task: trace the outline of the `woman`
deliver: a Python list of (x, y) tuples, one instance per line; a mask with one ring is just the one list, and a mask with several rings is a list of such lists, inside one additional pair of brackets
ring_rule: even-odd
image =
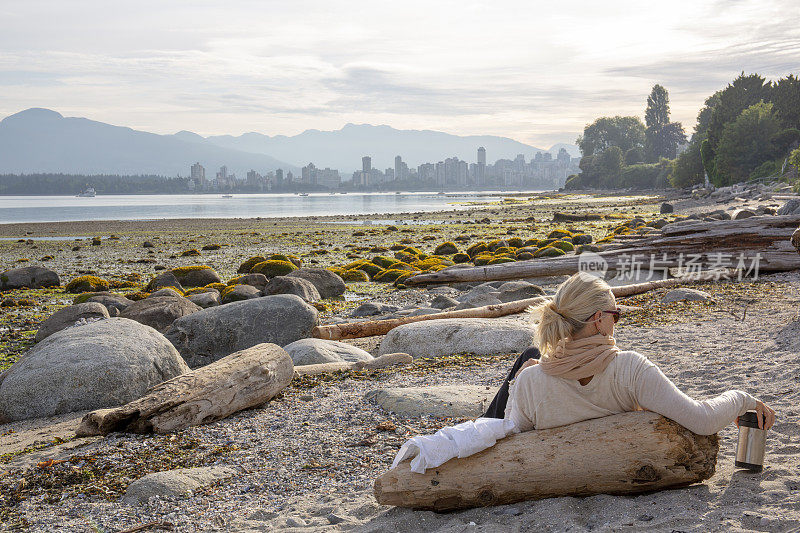
[[(732, 389), (712, 399), (696, 401), (684, 394), (648, 359), (634, 351), (619, 351), (612, 335), (620, 313), (611, 289), (605, 281), (584, 272), (572, 276), (559, 287), (553, 299), (533, 310), (537, 323), (536, 339), (542, 358), (536, 363), (536, 348), (526, 350), (516, 363), (485, 417), (441, 430), (432, 436), (413, 437), (403, 446), (395, 459), (393, 466), (408, 458), (416, 456), (410, 468), (417, 473), (439, 465), (453, 457), (465, 457), (493, 445), (496, 439), (518, 432), (566, 425), (589, 419), (642, 409), (653, 411), (673, 420), (695, 433), (705, 435), (717, 432), (749, 410), (757, 411), (759, 427), (767, 429), (774, 423), (776, 412), (746, 392)], [(506, 389), (508, 405), (504, 406)]]

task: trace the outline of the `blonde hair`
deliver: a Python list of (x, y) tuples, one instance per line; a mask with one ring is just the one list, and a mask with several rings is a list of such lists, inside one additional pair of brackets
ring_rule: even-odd
[(532, 309), (533, 319), (537, 324), (536, 338), (539, 350), (544, 356), (552, 354), (561, 339), (570, 339), (589, 322), (585, 320), (598, 311), (613, 309), (615, 300), (610, 287), (604, 280), (584, 272), (580, 272), (573, 275), (559, 286), (552, 300), (541, 304)]

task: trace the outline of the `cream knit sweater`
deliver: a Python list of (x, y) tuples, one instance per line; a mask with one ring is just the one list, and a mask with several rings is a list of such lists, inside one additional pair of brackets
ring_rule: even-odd
[(682, 392), (647, 358), (633, 351), (621, 351), (603, 372), (594, 376), (585, 387), (577, 381), (546, 375), (537, 365), (526, 368), (511, 384), (505, 419), (513, 421), (519, 431), (549, 428), (635, 410), (639, 407), (658, 413), (676, 422), (697, 434), (706, 435), (716, 433), (745, 412), (756, 408), (756, 399), (748, 393), (737, 390), (730, 390), (714, 398), (700, 401), (694, 400)]

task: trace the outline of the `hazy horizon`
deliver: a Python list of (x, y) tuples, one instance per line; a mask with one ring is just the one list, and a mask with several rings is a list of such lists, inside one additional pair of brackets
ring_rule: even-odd
[(642, 115), (651, 85), (659, 82), (669, 90), (673, 115), (690, 133), (703, 100), (744, 70), (774, 79), (799, 69), (800, 13), (788, 0), (673, 2), (661, 10), (628, 1), (605, 5), (579, 1), (534, 5), (524, 2), (405, 2), (402, 7), (354, 2), (252, 2), (157, 4), (115, 5), (113, 15), (105, 3), (39, 1), (0, 5), (0, 83), (4, 96), (0, 103), (0, 115), (7, 116), (32, 107), (50, 108), (64, 114), (168, 135), (184, 129), (206, 136), (254, 132), (292, 136), (307, 130), (337, 131), (347, 123), (385, 125), (404, 130), (436, 130), (458, 135), (497, 135), (545, 149), (559, 143), (573, 144), (584, 125), (603, 115)]

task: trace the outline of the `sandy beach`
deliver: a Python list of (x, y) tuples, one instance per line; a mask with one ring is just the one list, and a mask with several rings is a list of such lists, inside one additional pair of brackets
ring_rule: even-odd
[[(735, 425), (722, 430), (716, 473), (709, 480), (689, 487), (634, 496), (563, 497), (442, 514), (378, 506), (371, 491), (374, 478), (387, 470), (404, 440), (456, 423), (461, 418), (411, 417), (388, 412), (363, 397), (377, 388), (443, 385), (479, 385), (494, 394), (517, 353), (473, 356), (458, 353), (435, 359), (416, 359), (410, 365), (371, 371), (350, 371), (296, 379), (275, 399), (220, 421), (163, 435), (111, 434), (105, 437), (74, 438), (74, 431), (84, 412), (0, 425), (0, 517), (6, 530), (57, 531), (139, 531), (345, 531), (378, 532), (667, 531), (800, 531), (800, 270), (738, 281), (720, 281), (691, 285), (710, 294), (711, 300), (661, 303), (665, 288), (620, 300), (620, 304), (642, 308), (623, 314), (615, 336), (621, 348), (639, 351), (653, 361), (688, 395), (702, 400), (732, 388), (748, 391), (777, 410), (777, 421), (769, 433), (764, 472), (756, 474), (734, 468)], [(505, 200), (468, 210), (402, 215), (407, 224), (382, 222), (399, 218), (391, 215), (289, 219), (207, 219), (9, 224), (0, 226), (2, 269), (39, 263), (60, 273), (62, 285), (82, 273), (131, 282), (126, 291), (138, 290), (161, 270), (196, 264), (210, 264), (225, 280), (234, 276), (241, 261), (266, 251), (297, 254), (307, 265), (328, 267), (375, 255), (371, 250), (404, 240), (426, 251), (462, 235), (459, 246), (503, 236), (542, 237), (555, 228), (573, 228), (601, 239), (614, 224), (639, 215), (649, 220), (721, 209), (782, 205), (780, 200), (732, 199), (725, 204), (661, 191), (635, 195), (561, 195), (554, 193)], [(33, 344), (32, 337), (42, 320), (75, 298), (58, 288), (4, 292), (16, 305), (0, 308), (0, 370), (5, 369)], [(147, 474), (176, 468), (225, 466), (233, 472), (181, 498), (155, 497), (137, 506), (120, 501), (130, 483)], [(322, 301), (320, 324), (344, 318), (358, 305), (368, 300), (410, 309), (425, 307), (442, 288), (394, 288), (390, 283), (349, 283), (343, 299)], [(596, 222), (553, 223), (554, 211), (614, 215)], [(377, 355), (381, 336), (347, 341)], [(539, 280), (548, 295), (564, 277)], [(675, 214), (661, 215), (658, 208), (665, 199), (675, 206)], [(197, 248), (199, 256), (181, 257), (181, 253)], [(521, 314), (508, 319), (526, 323), (529, 315)]]

